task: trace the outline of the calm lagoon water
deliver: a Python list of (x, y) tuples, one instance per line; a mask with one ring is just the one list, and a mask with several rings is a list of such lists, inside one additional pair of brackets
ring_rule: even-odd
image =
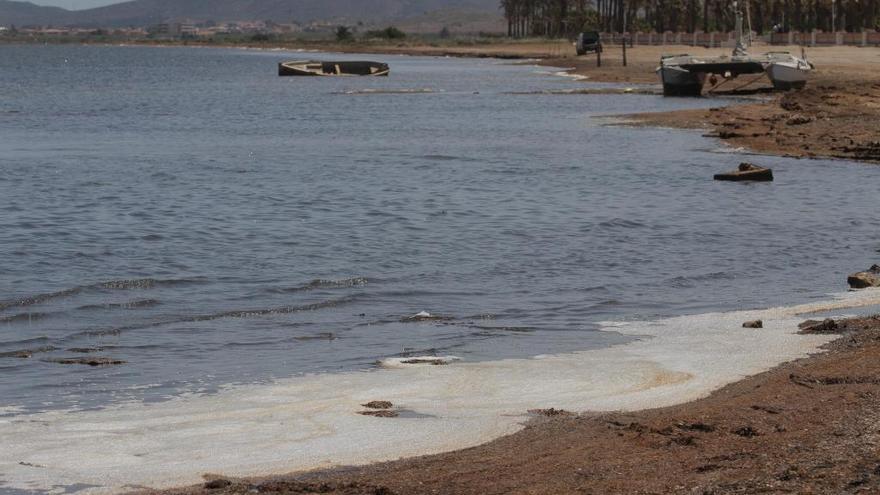
[[(501, 359), (601, 347), (627, 341), (623, 336), (596, 330), (598, 321), (635, 319), (806, 302), (845, 288), (844, 274), (876, 262), (880, 223), (875, 204), (877, 167), (845, 162), (743, 156), (693, 132), (603, 126), (595, 116), (720, 104), (716, 101), (637, 95), (525, 95), (513, 93), (572, 89), (584, 84), (549, 74), (545, 69), (496, 61), (369, 55), (392, 65), (391, 78), (278, 78), (275, 73), (278, 60), (325, 55), (216, 49), (57, 46), (2, 46), (0, 54), (0, 353), (37, 350), (31, 358), (0, 357), (0, 411), (27, 412), (61, 408), (93, 408), (124, 400), (158, 401), (178, 394), (210, 392), (225, 384), (262, 382), (303, 373), (371, 368), (378, 358), (419, 354), (455, 355), (467, 360)], [(711, 175), (746, 159), (773, 166), (777, 182), (748, 185), (712, 182)], [(127, 362), (122, 366), (96, 368), (56, 364), (53, 359), (102, 355)], [(447, 317), (437, 322), (405, 321), (420, 310)]]

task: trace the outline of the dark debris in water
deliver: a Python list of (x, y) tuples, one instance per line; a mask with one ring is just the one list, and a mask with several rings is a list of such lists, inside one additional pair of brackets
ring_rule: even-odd
[(402, 364), (428, 364), (436, 366), (447, 365), (450, 363), (447, 359), (439, 358), (414, 358), (401, 361)]
[(56, 348), (49, 346), (42, 347), (31, 349), (26, 349), (8, 352), (0, 353), (0, 358), (13, 358), (26, 359), (31, 357), (35, 354), (40, 353), (53, 352)]
[(49, 359), (43, 360), (46, 362), (65, 365), (87, 365), (93, 367), (99, 367), (126, 364), (125, 361), (104, 357), (79, 357), (75, 358), (65, 358)]

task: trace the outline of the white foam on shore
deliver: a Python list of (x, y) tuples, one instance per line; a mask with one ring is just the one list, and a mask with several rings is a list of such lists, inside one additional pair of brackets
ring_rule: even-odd
[[(165, 487), (197, 483), (206, 472), (235, 476), (269, 474), (387, 460), (472, 446), (520, 429), (529, 409), (552, 407), (576, 411), (633, 410), (671, 405), (699, 398), (724, 385), (816, 351), (833, 336), (795, 334), (802, 315), (880, 304), (880, 289), (843, 294), (825, 302), (773, 309), (685, 316), (658, 321), (608, 325), (609, 329), (646, 338), (615, 347), (532, 359), (513, 359), (479, 363), (452, 363), (447, 366), (409, 366), (397, 369), (318, 375), (285, 380), (272, 385), (233, 388), (212, 396), (178, 398), (165, 403), (120, 405), (107, 410), (70, 413), (54, 412), (9, 418), (0, 425), (0, 487), (62, 493), (65, 486), (80, 484), (101, 486), (78, 493), (114, 493), (136, 486)], [(408, 418), (380, 418), (357, 415), (361, 403), (384, 399), (421, 416)], [(763, 319), (764, 329), (743, 329), (743, 321)]]

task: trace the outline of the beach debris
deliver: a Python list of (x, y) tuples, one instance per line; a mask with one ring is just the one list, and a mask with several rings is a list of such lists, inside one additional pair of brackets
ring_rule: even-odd
[(805, 321), (798, 325), (801, 334), (828, 334), (837, 333), (839, 329), (839, 326), (836, 321), (830, 318), (828, 318), (822, 321), (810, 320)]
[(204, 488), (208, 490), (213, 490), (225, 488), (230, 486), (233, 484), (230, 480), (222, 478), (212, 479), (208, 481), (204, 484)]
[(309, 335), (294, 337), (294, 340), (301, 341), (312, 341), (321, 340), (332, 341), (338, 338), (336, 334), (332, 332), (323, 332), (312, 335)]
[(403, 357), (387, 358), (377, 362), (378, 365), (385, 368), (402, 368), (415, 365), (442, 366), (461, 360), (461, 358), (454, 356), (413, 356), (409, 357)]
[(571, 412), (561, 409), (550, 408), (546, 409), (534, 409), (528, 410), (529, 414), (549, 417), (564, 416), (574, 416), (575, 414)]
[(732, 433), (742, 437), (749, 438), (757, 436), (760, 436), (760, 434), (757, 430), (750, 426), (744, 426), (733, 430)]
[(787, 119), (786, 125), (793, 126), (801, 125), (809, 123), (815, 121), (814, 117), (807, 116), (796, 114)]
[(94, 367), (99, 367), (126, 364), (125, 361), (104, 357), (84, 357), (80, 358), (69, 358), (49, 359), (43, 360), (47, 362), (66, 365), (86, 365)]
[(40, 468), (45, 468), (46, 466), (44, 465), (31, 463), (29, 462), (22, 461), (17, 464), (27, 467)]
[(684, 446), (691, 446), (695, 445), (696, 441), (696, 437), (689, 435), (677, 435), (672, 437), (671, 437), (668, 443), (670, 445), (674, 444)]
[(763, 328), (763, 321), (761, 320), (755, 320), (753, 321), (748, 321), (743, 323), (743, 328), (749, 328), (758, 329)]
[(447, 320), (451, 319), (451, 317), (436, 315), (434, 315), (426, 311), (422, 311), (418, 313), (407, 317), (406, 317), (401, 320), (403, 322), (435, 321), (443, 320)]
[(399, 414), (397, 411), (389, 410), (372, 410), (368, 411), (361, 411), (357, 413), (365, 416), (379, 417), (386, 418), (395, 418), (399, 416)]
[(757, 405), (753, 405), (752, 404), (751, 409), (764, 412), (768, 414), (775, 415), (780, 414), (780, 410), (776, 408), (768, 406)]
[(351, 493), (381, 495), (395, 495), (393, 491), (384, 486), (370, 485), (357, 482), (350, 482), (342, 484), (318, 482), (318, 483), (279, 479), (265, 482), (255, 486), (251, 486), (250, 492), (255, 493), (309, 494), (326, 493)]
[(15, 351), (0, 353), (0, 358), (14, 358), (25, 359), (29, 358), (33, 356), (34, 352), (30, 350), (18, 350), (20, 351)]
[(98, 352), (103, 352), (105, 348), (99, 347), (92, 348), (70, 348), (66, 350), (69, 352), (81, 354), (88, 354)]
[(371, 409), (389, 409), (393, 407), (393, 404), (389, 401), (372, 401), (365, 404), (362, 404), (362, 406)]
[(676, 427), (683, 430), (703, 432), (705, 433), (714, 432), (716, 428), (712, 425), (700, 422), (691, 423), (683, 422), (677, 422)]
[(851, 288), (858, 289), (874, 287), (880, 287), (880, 265), (875, 264), (866, 271), (856, 273), (849, 275), (847, 281)]
[(758, 166), (747, 162), (743, 162), (739, 166), (737, 170), (731, 172), (718, 174), (714, 175), (714, 180), (723, 181), (774, 181), (773, 174), (771, 169)]
[(50, 352), (56, 350), (56, 347), (46, 346), (32, 349), (25, 349), (7, 352), (0, 353), (0, 358), (13, 358), (26, 359), (31, 357), (37, 353), (41, 353)]

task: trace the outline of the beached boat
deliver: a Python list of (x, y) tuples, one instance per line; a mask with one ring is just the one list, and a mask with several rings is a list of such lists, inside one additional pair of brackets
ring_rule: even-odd
[(676, 55), (670, 56), (662, 57), (660, 66), (657, 70), (662, 82), (664, 96), (699, 96), (702, 92), (702, 90), (707, 73), (687, 70), (683, 65), (694, 63), (695, 59), (688, 55)]
[(814, 68), (812, 64), (803, 58), (797, 57), (787, 52), (768, 52), (765, 56), (767, 57), (766, 68), (767, 75), (777, 90), (802, 89), (806, 84), (809, 72)]
[(762, 167), (749, 163), (741, 163), (737, 170), (731, 172), (718, 174), (714, 175), (714, 180), (725, 181), (773, 181), (773, 174), (771, 169)]
[(278, 72), (280, 76), (388, 76), (391, 68), (385, 63), (366, 61), (289, 61), (279, 63)]
[(770, 52), (756, 56), (749, 55), (742, 40), (742, 14), (736, 6), (736, 43), (731, 56), (709, 57), (697, 57), (686, 55), (665, 56), (661, 58), (660, 66), (655, 70), (662, 81), (664, 96), (699, 96), (702, 92), (703, 83), (710, 74), (722, 77), (726, 82), (745, 74), (763, 74), (771, 81), (775, 89), (785, 90), (804, 88), (809, 72), (814, 68), (804, 57), (799, 58), (787, 52)]

